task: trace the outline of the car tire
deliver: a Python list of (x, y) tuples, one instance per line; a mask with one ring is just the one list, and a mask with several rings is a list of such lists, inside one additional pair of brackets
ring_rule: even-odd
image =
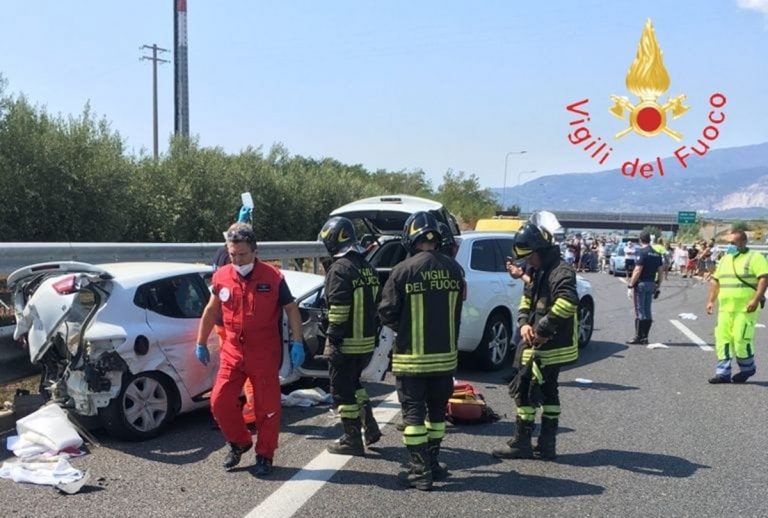
[(491, 371), (499, 370), (503, 368), (511, 350), (512, 338), (512, 332), (511, 325), (507, 316), (503, 313), (498, 311), (490, 314), (484, 330), (483, 338), (475, 352), (481, 366), (484, 370)]
[(579, 304), (577, 309), (578, 321), (578, 346), (581, 350), (589, 344), (594, 328), (594, 306), (591, 300), (587, 299), (582, 299)]
[(103, 425), (110, 435), (120, 439), (132, 441), (143, 441), (157, 436), (162, 433), (175, 416), (177, 411), (178, 394), (170, 380), (160, 373), (152, 372), (146, 372), (135, 375), (126, 374), (119, 396), (110, 401), (107, 407), (100, 409), (100, 416)]

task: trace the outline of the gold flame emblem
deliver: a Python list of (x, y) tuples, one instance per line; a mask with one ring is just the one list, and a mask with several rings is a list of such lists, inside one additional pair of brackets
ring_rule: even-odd
[(608, 111), (623, 121), (629, 113), (629, 127), (616, 134), (614, 138), (619, 139), (633, 131), (643, 137), (651, 137), (663, 133), (678, 141), (682, 139), (682, 134), (667, 127), (667, 112), (671, 112), (672, 119), (676, 119), (683, 115), (690, 107), (683, 105), (686, 95), (670, 96), (663, 105), (657, 102), (660, 96), (669, 89), (670, 79), (663, 62), (662, 51), (656, 39), (654, 30), (650, 19), (648, 19), (643, 30), (636, 56), (628, 71), (626, 78), (626, 88), (641, 100), (637, 105), (632, 104), (628, 97), (612, 95), (611, 100), (615, 103)]

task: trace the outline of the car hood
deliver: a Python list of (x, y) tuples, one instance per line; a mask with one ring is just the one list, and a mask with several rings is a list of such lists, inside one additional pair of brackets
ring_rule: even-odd
[(432, 213), (438, 221), (448, 224), (454, 233), (458, 233), (455, 223), (446, 220), (445, 214), (446, 212), (442, 204), (428, 199), (405, 195), (394, 195), (390, 196), (379, 196), (359, 200), (340, 207), (331, 212), (329, 216), (342, 216), (353, 220), (357, 219), (363, 220), (370, 229), (377, 234), (393, 234), (402, 232), (405, 222), (409, 216), (416, 212), (425, 211)]

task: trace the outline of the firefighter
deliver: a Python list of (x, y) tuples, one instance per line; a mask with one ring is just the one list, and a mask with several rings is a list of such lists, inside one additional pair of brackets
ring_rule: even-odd
[(364, 250), (358, 244), (353, 224), (349, 219), (342, 217), (333, 217), (326, 222), (320, 232), (319, 237), (332, 257), (333, 262), (327, 272), (324, 291), (328, 310), (328, 322), (325, 354), (329, 361), (330, 385), (331, 394), (344, 427), (344, 435), (336, 442), (327, 448), (330, 453), (361, 456), (364, 450), (361, 428), (364, 427), (365, 446), (369, 446), (379, 441), (382, 435), (374, 417), (369, 397), (360, 380), (361, 373), (371, 359), (375, 346), (377, 331), (376, 305), (380, 297), (380, 283), (377, 272), (363, 257)]
[(278, 445), (281, 411), (281, 395), (278, 373), (282, 359), (282, 344), (279, 321), (285, 309), (293, 339), (290, 350), (291, 362), (296, 369), (304, 360), (304, 346), (298, 337), (302, 336), (300, 312), (279, 269), (256, 259), (256, 238), (251, 225), (236, 222), (227, 231), (226, 240), (231, 262), (215, 271), (212, 281), (212, 293), (200, 322), (195, 353), (200, 362), (206, 366), (211, 359), (206, 343), (216, 321), (222, 319), (225, 336), (220, 348), (220, 363), (211, 397), (211, 410), (231, 449), (224, 460), (224, 468), (230, 470), (239, 464), (242, 455), (252, 447), (252, 437), (244, 421), (239, 400), (246, 378), (253, 384), (255, 397), (253, 402), (257, 432), (255, 475), (264, 476), (271, 474), (274, 454)]
[(441, 443), (445, 433), (445, 413), (448, 400), (453, 392), (453, 377), (457, 364), (457, 344), (463, 295), (465, 285), (461, 269), (454, 259), (438, 251), (441, 240), (436, 219), (428, 212), (416, 212), (407, 219), (403, 230), (402, 243), (411, 255), (393, 269), (384, 287), (379, 312), (382, 324), (391, 328), (397, 333), (392, 360), (392, 366), (404, 421), (403, 441), (409, 453), (410, 462), (408, 471), (400, 473), (399, 478), (403, 485), (429, 491), (434, 480), (441, 480), (448, 476), (447, 468), (438, 462)]
[[(710, 384), (735, 383), (743, 383), (756, 372), (754, 353), (753, 336), (760, 310), (764, 306), (766, 289), (768, 285), (768, 262), (764, 256), (758, 252), (747, 248), (747, 236), (743, 230), (732, 230), (730, 234), (726, 254), (720, 261), (716, 271), (711, 279), (706, 312), (712, 315), (716, 299), (718, 303), (718, 314), (715, 332), (715, 340), (717, 360), (715, 376), (709, 379)], [(731, 377), (731, 359), (735, 357), (740, 371)]]
[[(561, 366), (576, 361), (578, 354), (577, 306), (578, 302), (575, 270), (560, 258), (560, 249), (553, 243), (552, 234), (539, 223), (535, 214), (515, 236), (514, 249), (516, 257), (525, 258), (527, 265), (532, 268), (533, 278), (531, 283), (526, 284), (519, 308), (518, 320), (521, 338), (515, 362), (518, 373), (510, 385), (510, 394), (517, 405), (515, 435), (503, 446), (492, 451), (496, 458), (534, 458), (534, 452), (540, 459), (551, 460), (556, 457), (556, 436), (560, 411), (560, 403), (558, 391), (558, 377)], [(541, 430), (536, 448), (532, 448), (532, 433), (538, 405), (542, 407)]]

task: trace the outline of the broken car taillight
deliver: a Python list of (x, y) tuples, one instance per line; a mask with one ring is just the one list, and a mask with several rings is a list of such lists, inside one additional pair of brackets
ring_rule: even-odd
[(64, 277), (52, 284), (53, 289), (60, 295), (66, 295), (74, 293), (86, 286), (89, 282), (87, 278), (83, 277), (79, 277), (75, 273)]

